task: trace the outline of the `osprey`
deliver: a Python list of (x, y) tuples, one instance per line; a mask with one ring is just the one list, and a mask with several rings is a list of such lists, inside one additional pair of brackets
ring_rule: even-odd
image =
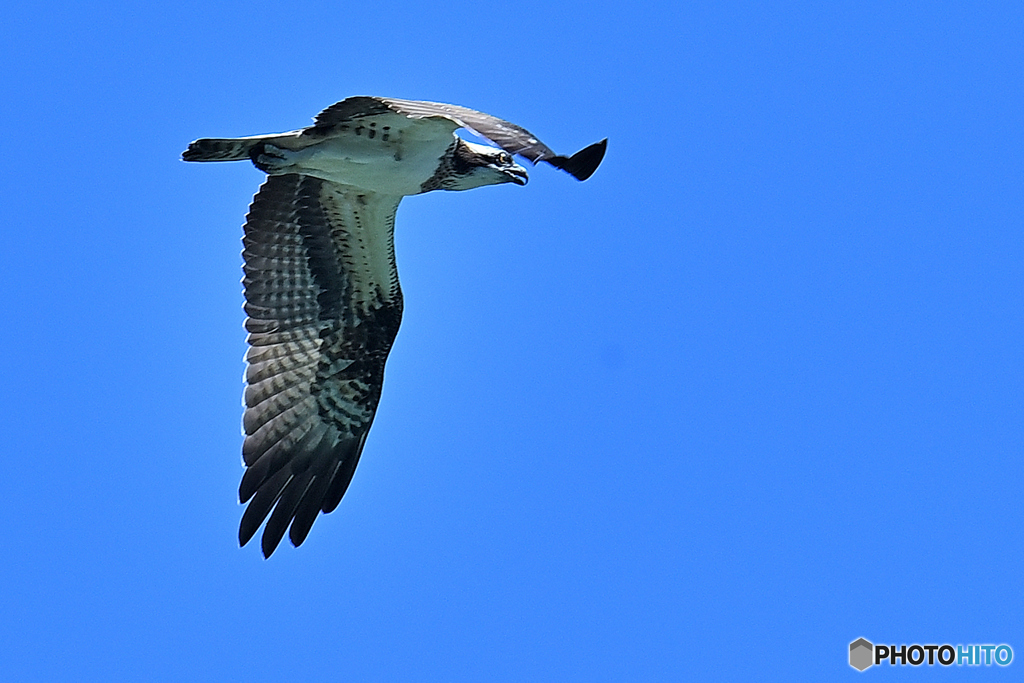
[[(263, 556), (271, 556), (288, 528), (292, 545), (301, 545), (319, 513), (336, 509), (352, 479), (381, 395), (385, 363), (400, 324), (403, 303), (394, 256), (393, 233), (396, 210), (403, 197), (438, 190), (463, 190), (504, 183), (527, 184), (528, 175), (511, 155), (549, 163), (583, 181), (591, 176), (605, 155), (606, 138), (568, 157), (557, 155), (525, 129), (496, 117), (455, 105), (374, 97), (348, 97), (319, 113), (312, 126), (292, 132), (231, 139), (201, 139), (191, 143), (181, 158), (201, 162), (250, 160), (269, 176), (252, 201), (244, 228), (243, 249), (248, 342), (242, 453), (246, 469), (239, 488), (240, 503), (248, 503), (240, 524), (239, 541), (244, 547), (267, 518), (262, 540)], [(497, 144), (498, 148), (466, 142), (455, 134), (463, 127)]]

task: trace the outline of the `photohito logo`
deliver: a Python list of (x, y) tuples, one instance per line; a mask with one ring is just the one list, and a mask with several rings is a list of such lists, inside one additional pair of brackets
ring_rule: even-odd
[(1013, 649), (1008, 645), (977, 644), (963, 645), (937, 644), (887, 645), (875, 645), (863, 638), (859, 638), (849, 644), (849, 665), (861, 672), (873, 665), (879, 665), (887, 661), (890, 666), (907, 665), (918, 666), (926, 663), (930, 666), (937, 664), (947, 666), (955, 664), (959, 666), (990, 666), (994, 664), (1001, 666), (1008, 666), (1013, 661)]

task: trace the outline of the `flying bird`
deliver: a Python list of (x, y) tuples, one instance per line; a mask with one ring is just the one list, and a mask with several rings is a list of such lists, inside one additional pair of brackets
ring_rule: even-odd
[[(329, 513), (338, 506), (354, 474), (381, 395), (385, 363), (400, 325), (403, 303), (395, 261), (393, 234), (396, 211), (402, 197), (438, 190), (463, 190), (506, 183), (525, 185), (529, 176), (512, 155), (558, 167), (582, 181), (590, 177), (604, 158), (606, 138), (568, 157), (556, 154), (527, 130), (495, 117), (456, 105), (375, 97), (349, 97), (320, 112), (310, 127), (290, 132), (241, 138), (198, 139), (181, 155), (184, 161), (212, 162), (248, 160), (269, 175), (253, 199), (244, 227), (243, 260), (247, 340), (243, 456), (246, 468), (238, 491), (241, 503), (248, 504), (240, 522), (239, 541), (243, 547), (266, 521), (262, 539), (263, 556), (270, 557), (287, 531), (294, 547), (302, 544), (320, 512)], [(455, 133), (464, 128), (496, 144), (497, 148), (465, 141)]]

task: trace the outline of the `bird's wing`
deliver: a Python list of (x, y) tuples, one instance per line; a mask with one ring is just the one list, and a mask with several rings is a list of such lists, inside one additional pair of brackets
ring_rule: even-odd
[(239, 541), (245, 546), (269, 514), (262, 540), (263, 554), (269, 558), (289, 526), (292, 544), (301, 545), (320, 511), (329, 513), (338, 505), (352, 478), (380, 398), (385, 362), (401, 322), (402, 300), (394, 258), (392, 226), (400, 197), (374, 194), (304, 175), (269, 176), (253, 200), (244, 230), (244, 279), (249, 349), (247, 353), (243, 457), (247, 469), (240, 484), (240, 502), (249, 502), (240, 524)]
[(446, 119), (453, 124), (452, 129), (465, 128), (491, 141), (510, 153), (522, 156), (534, 163), (543, 161), (568, 172), (581, 181), (591, 176), (603, 159), (607, 144), (607, 139), (593, 144), (568, 157), (557, 154), (527, 130), (515, 124), (481, 112), (455, 105), (431, 102), (372, 97), (350, 97), (327, 108), (316, 117), (314, 127), (308, 130), (325, 132), (337, 125), (351, 122), (363, 118), (374, 117), (393, 112), (412, 119), (437, 118)]

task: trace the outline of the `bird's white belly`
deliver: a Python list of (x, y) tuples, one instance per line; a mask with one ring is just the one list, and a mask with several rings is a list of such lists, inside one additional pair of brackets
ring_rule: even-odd
[(355, 135), (333, 136), (315, 144), (288, 153), (289, 172), (297, 172), (382, 194), (402, 196), (420, 193), (422, 184), (433, 176), (438, 167), (440, 158), (455, 139), (450, 135), (434, 139), (424, 140), (400, 133), (385, 141), (379, 135), (372, 139)]

